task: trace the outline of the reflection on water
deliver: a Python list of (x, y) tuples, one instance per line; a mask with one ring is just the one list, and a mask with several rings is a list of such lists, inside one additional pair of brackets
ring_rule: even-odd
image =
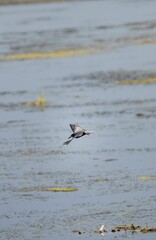
[[(148, 9), (143, 1), (136, 2), (132, 1), (76, 1), (48, 4), (12, 6), (1, 6), (0, 13), (0, 22), (3, 23), (0, 32), (0, 77), (1, 81), (0, 98), (0, 126), (1, 130), (0, 141), (0, 162), (1, 166), (0, 175), (1, 197), (0, 201), (1, 217), (1, 224), (0, 231), (3, 239), (61, 239), (75, 239), (74, 229), (87, 232), (80, 237), (95, 239), (94, 230), (103, 224), (111, 228), (120, 224), (131, 224), (155, 227), (155, 178), (156, 128), (155, 121), (156, 113), (155, 56), (154, 52), (156, 35), (155, 5), (154, 1), (148, 1)], [(87, 129), (92, 129), (96, 134), (75, 140), (67, 148), (62, 145), (69, 134), (69, 123), (77, 123)], [(62, 57), (47, 58), (48, 53), (69, 51), (76, 53)], [(154, 239), (154, 232), (147, 235), (138, 234), (133, 235), (133, 239)], [(52, 188), (77, 188), (75, 192), (52, 192)], [(119, 237), (124, 240), (126, 235), (114, 233), (108, 235), (110, 240)], [(42, 58), (38, 59), (32, 57), (34, 53), (41, 54)], [(76, 49), (86, 51), (81, 54), (77, 54)], [(20, 54), (31, 57), (19, 59)], [(131, 239), (132, 235), (127, 233), (126, 238)], [(11, 56), (17, 56), (12, 62)]]

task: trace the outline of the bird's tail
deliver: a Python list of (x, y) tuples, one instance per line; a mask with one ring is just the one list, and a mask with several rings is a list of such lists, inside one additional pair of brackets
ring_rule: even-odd
[(71, 139), (63, 143), (63, 145), (67, 145), (75, 138), (71, 138)]

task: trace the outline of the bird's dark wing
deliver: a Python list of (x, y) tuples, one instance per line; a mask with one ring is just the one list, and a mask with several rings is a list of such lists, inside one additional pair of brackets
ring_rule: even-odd
[(63, 143), (63, 145), (68, 145), (74, 138), (71, 139)]
[(82, 128), (78, 125), (74, 124), (70, 124), (70, 126), (73, 132), (76, 133), (82, 131)]

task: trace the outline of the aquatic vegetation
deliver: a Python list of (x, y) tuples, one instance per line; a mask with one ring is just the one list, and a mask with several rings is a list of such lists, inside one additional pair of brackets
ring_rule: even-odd
[(134, 79), (126, 80), (122, 80), (117, 82), (118, 85), (132, 85), (147, 84), (152, 84), (156, 83), (156, 77), (148, 77), (150, 78), (138, 79)]
[(101, 225), (101, 227), (99, 227), (95, 230), (94, 231), (88, 230), (90, 231), (86, 230), (87, 231), (83, 230), (84, 231), (78, 230), (74, 230), (73, 233), (79, 233), (77, 234), (88, 233), (97, 233), (103, 235), (104, 235), (108, 233), (117, 233), (121, 231), (129, 232), (134, 233), (141, 233), (156, 232), (156, 228), (152, 228), (146, 227), (142, 228), (138, 225), (139, 226), (136, 226), (133, 224), (129, 225), (119, 225), (114, 228), (110, 228), (107, 230), (104, 225)]
[(111, 181), (107, 178), (99, 178), (94, 181), (96, 182), (106, 182)]
[(156, 232), (156, 228), (152, 228), (144, 227), (146, 228), (143, 228), (139, 231), (143, 233), (152, 232)]
[(139, 178), (138, 176), (139, 180), (156, 180), (156, 176), (139, 176)]
[(43, 59), (50, 58), (61, 58), (70, 57), (83, 56), (92, 54), (101, 50), (101, 47), (97, 46), (93, 47), (85, 48), (69, 49), (65, 49), (53, 51), (45, 52), (38, 52), (22, 53), (18, 53), (6, 55), (0, 55), (0, 61), (8, 61), (25, 60)]
[(151, 232), (156, 232), (156, 228), (150, 228), (146, 227), (142, 228), (138, 225), (139, 226), (136, 226), (133, 224), (129, 225), (119, 225), (113, 229), (112, 228), (112, 232), (123, 231), (121, 230), (128, 231), (129, 231), (133, 233), (136, 232), (140, 232), (144, 233)]
[(115, 227), (115, 228), (110, 231), (114, 232), (118, 232), (122, 230), (127, 231), (136, 231), (140, 230), (140, 226), (136, 226), (133, 224), (129, 225), (119, 225)]
[(69, 187), (52, 187), (48, 188), (42, 190), (44, 191), (48, 191), (59, 192), (68, 192), (77, 191), (78, 189), (79, 188)]
[(32, 187), (30, 188), (24, 187), (20, 189), (17, 191), (26, 193), (29, 192), (43, 192), (47, 191), (56, 192), (70, 192), (79, 190), (78, 188), (72, 187)]
[(156, 44), (156, 39), (143, 39), (145, 40), (141, 40), (137, 41), (137, 44), (141, 45), (148, 44)]
[(34, 101), (30, 102), (26, 102), (22, 103), (22, 105), (27, 106), (45, 106), (47, 102), (44, 96), (40, 96), (39, 98), (38, 96), (38, 99)]

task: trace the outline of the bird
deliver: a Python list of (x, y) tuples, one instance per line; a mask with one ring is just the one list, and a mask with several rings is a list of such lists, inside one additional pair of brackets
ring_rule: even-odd
[(79, 138), (85, 135), (89, 135), (93, 133), (93, 131), (86, 131), (86, 130), (81, 128), (79, 125), (75, 124), (69, 124), (73, 132), (68, 139), (70, 139), (62, 144), (64, 145), (68, 145), (74, 138)]

